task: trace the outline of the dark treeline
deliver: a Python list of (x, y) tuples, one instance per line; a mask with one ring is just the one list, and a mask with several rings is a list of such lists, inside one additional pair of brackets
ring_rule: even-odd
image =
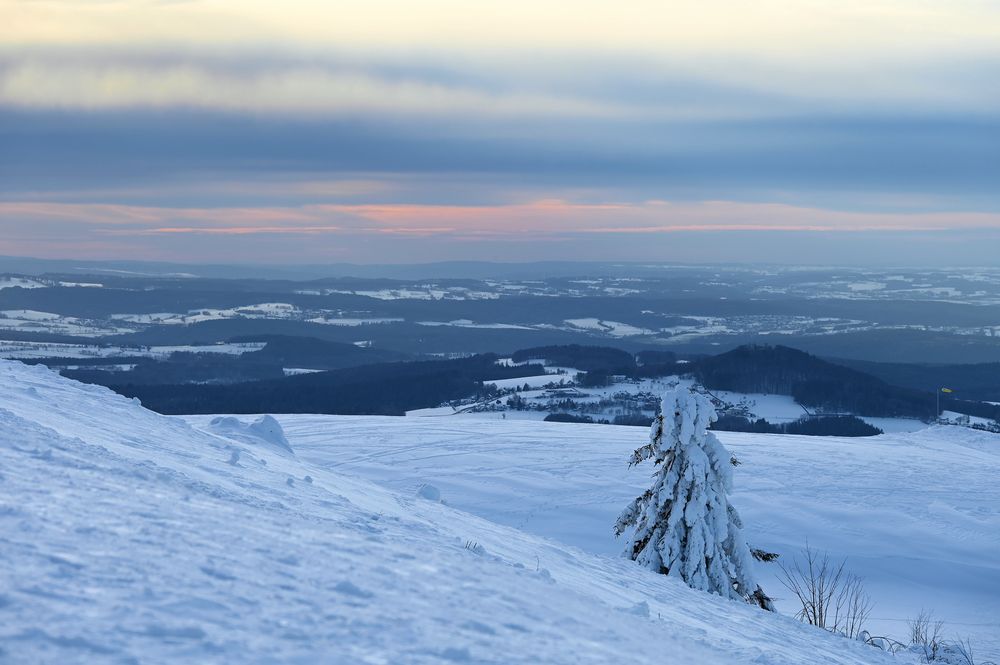
[(109, 385), (113, 390), (129, 397), (138, 397), (146, 407), (165, 414), (244, 413), (308, 413), (401, 415), (407, 410), (436, 406), (442, 403), (487, 393), (481, 381), (524, 376), (531, 368), (498, 366), (494, 355), (480, 355), (474, 357), (452, 360), (388, 363), (267, 380), (227, 385)]
[(854, 416), (824, 416), (801, 419), (787, 423), (773, 424), (762, 418), (752, 420), (738, 416), (723, 416), (710, 427), (714, 430), (759, 433), (792, 434), (814, 436), (831, 436), (854, 437), (872, 436), (884, 433), (881, 429), (877, 428)]
[[(862, 437), (882, 434), (883, 431), (854, 416), (820, 416), (800, 419), (792, 422), (775, 424), (761, 418), (752, 420), (741, 416), (723, 415), (709, 429), (720, 431), (818, 436)], [(627, 414), (614, 417), (612, 424), (649, 427), (652, 421), (652, 417), (642, 414)], [(570, 414), (554, 414), (545, 421), (566, 422), (596, 422), (592, 419), (583, 420)]]
[(960, 400), (942, 395), (941, 406), (942, 410), (948, 410), (963, 414), (996, 420), (1000, 423), (1000, 405), (992, 404), (985, 402), (978, 402), (966, 400)]
[[(85, 367), (104, 366), (135, 365), (150, 361), (148, 356), (135, 356), (91, 357), (57, 357), (19, 358), (18, 361), (28, 365), (42, 364), (54, 368), (61, 368), (69, 366)], [(69, 377), (69, 373), (64, 371), (63, 373)]]
[[(595, 420), (590, 416), (561, 412), (559, 413), (551, 413), (544, 418), (544, 422), (574, 423), (587, 424), (594, 424)], [(606, 423), (608, 421), (602, 421)]]

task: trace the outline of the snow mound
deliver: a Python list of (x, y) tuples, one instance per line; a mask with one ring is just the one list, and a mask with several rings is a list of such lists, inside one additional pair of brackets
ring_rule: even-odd
[(441, 492), (436, 486), (424, 483), (419, 485), (416, 494), (420, 497), (427, 500), (437, 502), (442, 502)]
[(261, 446), (288, 454), (294, 454), (291, 446), (286, 438), (281, 424), (272, 415), (263, 415), (250, 423), (246, 423), (233, 416), (222, 416), (213, 418), (209, 424), (208, 430), (216, 434), (237, 442), (257, 446)]
[(619, 558), (597, 556), (410, 495), (402, 495), (261, 445), (231, 465), (232, 445), (214, 433), (197, 430), (180, 419), (157, 415), (104, 389), (78, 384), (45, 370), (3, 360), (0, 375), (0, 663), (318, 662), (329, 663), (545, 663), (582, 665), (615, 662), (656, 665), (665, 661), (705, 664), (900, 663), (871, 648), (735, 602), (699, 592)]

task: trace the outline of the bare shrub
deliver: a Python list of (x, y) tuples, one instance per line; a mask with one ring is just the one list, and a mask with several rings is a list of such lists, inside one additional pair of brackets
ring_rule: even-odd
[(866, 630), (862, 630), (856, 639), (868, 645), (893, 654), (898, 652), (907, 650), (907, 645), (891, 638), (884, 636), (876, 636), (872, 635)]
[(997, 665), (992, 661), (976, 661), (970, 639), (944, 640), (943, 635), (944, 621), (934, 620), (933, 613), (922, 609), (920, 613), (913, 619), (907, 622), (910, 633), (911, 649), (915, 649), (922, 657), (922, 662), (933, 664), (938, 663), (945, 665)]
[(970, 639), (966, 639), (947, 643), (943, 650), (950, 658), (949, 662), (953, 662), (962, 665), (996, 665), (995, 661), (982, 661), (976, 662), (972, 646)]
[(933, 613), (922, 609), (918, 616), (907, 623), (910, 633), (910, 643), (921, 650), (925, 659), (929, 662), (937, 660), (942, 646), (944, 621), (934, 621)]
[(861, 578), (845, 570), (846, 560), (832, 563), (826, 553), (821, 554), (807, 545), (802, 552), (801, 560), (797, 560), (789, 567), (782, 565), (781, 583), (794, 594), (800, 605), (796, 617), (802, 621), (854, 639), (861, 633), (874, 605), (865, 590)]

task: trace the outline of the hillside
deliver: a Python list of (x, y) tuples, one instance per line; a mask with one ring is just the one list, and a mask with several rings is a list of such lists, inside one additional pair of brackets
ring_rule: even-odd
[[(200, 432), (179, 419), (163, 417), (103, 388), (74, 383), (43, 368), (2, 361), (0, 368), (0, 569), (0, 660), (11, 662), (103, 662), (548, 663), (664, 663), (664, 658), (681, 663), (900, 663), (869, 647), (825, 634), (792, 620), (694, 591), (619, 558), (601, 556), (477, 517), (436, 501), (433, 490), (394, 492), (313, 462), (298, 451), (295, 436), (288, 451), (273, 421), (249, 428), (226, 419)], [(379, 426), (382, 420), (330, 420), (330, 435), (343, 436), (355, 425)]]
[[(1000, 660), (1000, 560), (993, 553), (1000, 551), (1000, 435), (940, 425), (919, 431), (861, 439), (716, 432), (718, 437), (743, 462), (736, 472), (734, 504), (742, 513), (751, 543), (780, 554), (787, 563), (807, 542), (836, 558), (847, 557), (849, 569), (862, 576), (875, 604), (871, 625), (876, 632), (901, 637), (906, 631), (906, 622), (925, 607), (945, 622), (948, 638), (971, 637), (982, 660)], [(616, 556), (621, 548), (609, 529), (622, 507), (649, 484), (649, 468), (627, 468), (627, 457), (647, 436), (640, 428), (501, 420), (490, 420), (456, 417), (392, 418), (301, 415), (278, 416), (300, 459), (375, 481), (391, 489), (410, 494), (421, 482), (435, 485), (450, 505), (490, 520), (605, 556)], [(778, 610), (790, 615), (795, 609), (777, 578), (777, 566), (760, 566), (767, 590), (777, 596)]]

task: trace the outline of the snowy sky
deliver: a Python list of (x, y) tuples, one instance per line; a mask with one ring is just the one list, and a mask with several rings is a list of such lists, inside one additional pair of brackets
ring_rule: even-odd
[(995, 264), (1000, 235), (1000, 3), (993, 0), (619, 0), (422, 0), (289, 0), (0, 0), (0, 254), (54, 257), (260, 262), (408, 262), (457, 259), (516, 260), (560, 259)]

